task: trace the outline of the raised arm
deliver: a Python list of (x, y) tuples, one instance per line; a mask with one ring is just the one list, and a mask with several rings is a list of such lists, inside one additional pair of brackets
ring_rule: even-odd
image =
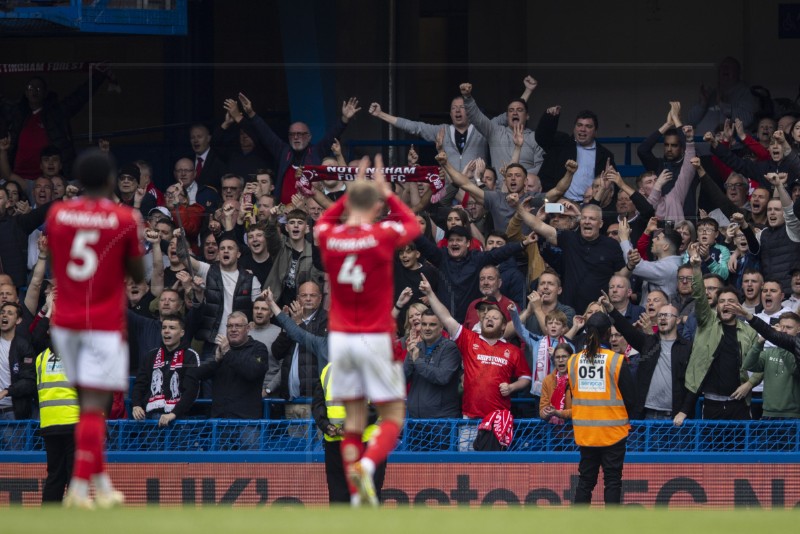
[(571, 185), (574, 175), (577, 171), (578, 167), (577, 163), (573, 160), (567, 160), (565, 164), (565, 174), (553, 188), (546, 192), (545, 197), (550, 202), (555, 202), (564, 196), (564, 195)]
[(145, 239), (151, 244), (152, 258), (152, 270), (150, 284), (150, 292), (156, 297), (160, 296), (164, 288), (164, 272), (163, 253), (160, 244), (160, 236), (158, 232), (154, 230), (148, 229), (145, 232)]
[(436, 156), (436, 160), (444, 169), (455, 185), (467, 192), (474, 197), (476, 201), (484, 202), (484, 191), (451, 165), (444, 151), (440, 151)]
[(690, 161), (695, 157), (694, 131), (692, 126), (688, 125), (683, 127), (683, 132), (686, 142), (686, 147), (684, 157), (675, 186), (667, 195), (667, 198), (678, 198), (680, 204), (683, 204), (685, 198), (689, 191), (695, 172), (694, 167)]
[(419, 290), (427, 296), (431, 309), (439, 319), (450, 336), (455, 337), (458, 331), (461, 326), (455, 318), (453, 318), (446, 306), (436, 296), (424, 274), (421, 274), (421, 280)]
[(40, 235), (37, 244), (39, 251), (38, 258), (33, 270), (30, 283), (29, 283), (24, 302), (25, 306), (32, 315), (36, 313), (40, 296), (42, 284), (44, 280), (48, 257), (47, 238), (45, 235)]
[(556, 245), (557, 243), (557, 233), (556, 229), (541, 220), (540, 218), (529, 213), (527, 207), (530, 199), (527, 198), (517, 206), (517, 212), (524, 223), (538, 235), (544, 238), (551, 244)]

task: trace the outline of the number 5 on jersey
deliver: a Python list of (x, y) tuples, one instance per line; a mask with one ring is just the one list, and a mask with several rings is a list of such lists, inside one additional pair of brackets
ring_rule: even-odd
[(345, 257), (337, 277), (337, 282), (344, 285), (351, 285), (354, 292), (359, 292), (363, 291), (366, 275), (363, 270), (362, 267), (356, 264), (357, 255), (351, 254)]
[[(86, 281), (94, 275), (98, 266), (98, 257), (96, 251), (89, 246), (95, 244), (99, 241), (100, 235), (100, 230), (78, 230), (75, 235), (70, 251), (70, 261), (68, 262), (66, 271), (69, 278), (77, 282)], [(80, 260), (81, 263), (76, 263), (75, 260)]]

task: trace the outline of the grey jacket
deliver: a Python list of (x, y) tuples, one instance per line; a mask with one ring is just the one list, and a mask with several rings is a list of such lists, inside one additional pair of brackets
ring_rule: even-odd
[[(507, 125), (491, 120), (481, 112), (473, 97), (464, 98), (465, 106), (469, 120), (488, 141), (492, 164), (495, 168), (499, 168), (504, 162), (510, 162), (514, 151), (513, 132)], [(528, 174), (538, 174), (540, 168), (544, 159), (544, 150), (540, 147), (535, 138), (535, 132), (526, 128), (524, 134), (525, 139), (520, 156), (520, 164), (527, 170)]]
[(429, 356), (424, 341), (418, 342), (419, 356), (415, 362), (408, 354), (403, 365), (406, 381), (410, 384), (407, 399), (407, 406), (409, 417), (426, 419), (441, 418), (458, 418), (462, 416), (460, 395), (458, 390), (461, 373), (461, 352), (452, 340), (440, 336)]
[(484, 159), (488, 159), (488, 147), (486, 139), (473, 125), (469, 126), (463, 154), (459, 152), (455, 143), (455, 127), (451, 124), (441, 124), (437, 125), (414, 121), (398, 117), (395, 126), (400, 129), (430, 142), (435, 142), (438, 133), (444, 126), (446, 133), (443, 148), (448, 157), (448, 161), (458, 170), (462, 170), (470, 161), (479, 157)]

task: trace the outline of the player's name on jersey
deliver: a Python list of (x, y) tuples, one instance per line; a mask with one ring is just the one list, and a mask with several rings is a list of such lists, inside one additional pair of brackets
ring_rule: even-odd
[(372, 235), (356, 238), (330, 238), (327, 242), (327, 248), (339, 251), (352, 251), (363, 250), (376, 247), (378, 246), (378, 241)]
[(115, 229), (119, 227), (119, 221), (116, 213), (96, 213), (74, 210), (65, 209), (58, 212), (57, 217), (57, 221), (62, 224), (75, 227), (84, 228)]

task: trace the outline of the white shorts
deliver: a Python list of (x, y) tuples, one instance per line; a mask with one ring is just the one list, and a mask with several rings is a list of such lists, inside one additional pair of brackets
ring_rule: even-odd
[(386, 333), (355, 333), (329, 332), (328, 339), (331, 368), (331, 390), (333, 398), (339, 400), (352, 400), (364, 398), (376, 403), (401, 400), (405, 399), (405, 382), (401, 362), (394, 362), (391, 335)]
[(79, 331), (57, 327), (51, 327), (51, 335), (54, 346), (63, 363), (65, 372), (71, 383), (78, 386), (105, 391), (127, 391), (129, 383), (128, 371), (129, 353), (127, 343), (120, 332), (108, 331)]

